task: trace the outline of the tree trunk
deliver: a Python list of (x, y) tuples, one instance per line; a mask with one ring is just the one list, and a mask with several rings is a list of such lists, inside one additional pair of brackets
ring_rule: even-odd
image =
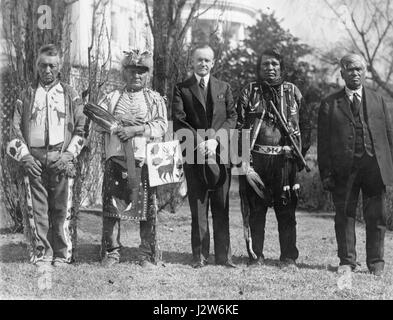
[[(9, 69), (2, 69), (1, 80), (2, 93), (0, 110), (1, 120), (1, 153), (0, 157), (1, 165), (1, 173), (0, 182), (4, 191), (3, 199), (6, 210), (19, 230), (22, 225), (22, 218), (20, 214), (24, 207), (22, 176), (18, 164), (7, 156), (5, 148), (9, 140), (10, 122), (12, 118), (15, 102), (23, 88), (36, 80), (35, 63), (39, 49), (42, 45), (50, 43), (57, 45), (62, 52), (70, 46), (69, 37), (67, 42), (63, 42), (63, 31), (65, 19), (67, 15), (67, 1), (48, 0), (44, 1), (34, 0), (26, 0), (16, 1), (6, 0), (1, 2), (1, 10), (4, 34), (8, 55), (8, 61)], [(51, 29), (40, 29), (38, 23), (40, 16), (38, 9), (42, 5), (50, 6)], [(69, 68), (61, 71), (63, 79), (69, 79)]]

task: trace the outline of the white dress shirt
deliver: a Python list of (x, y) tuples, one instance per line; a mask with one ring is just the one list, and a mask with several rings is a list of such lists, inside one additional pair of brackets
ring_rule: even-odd
[[(205, 96), (206, 96), (208, 88), (208, 81), (209, 83), (210, 74), (208, 74), (202, 78), (204, 78), (205, 85), (204, 90), (204, 92)], [(197, 80), (198, 84), (198, 86), (200, 82), (202, 77), (198, 75), (195, 72), (194, 74)]]
[(345, 92), (350, 101), (353, 102), (353, 97), (355, 93), (358, 97), (360, 102), (361, 100), (362, 102), (362, 94), (363, 88), (362, 86), (356, 90), (352, 90), (345, 86)]

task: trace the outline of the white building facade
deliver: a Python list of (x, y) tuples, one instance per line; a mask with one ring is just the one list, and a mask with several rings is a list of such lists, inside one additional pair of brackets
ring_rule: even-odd
[[(70, 62), (75, 67), (85, 67), (88, 63), (88, 51), (92, 41), (92, 24), (94, 15), (96, 22), (96, 38), (99, 31), (103, 35), (100, 43), (101, 49), (105, 54), (109, 49), (112, 57), (112, 67), (119, 68), (118, 62), (123, 52), (132, 48), (153, 49), (153, 40), (143, 0), (104, 0), (99, 8), (94, 8), (95, 0), (81, 0), (72, 4), (71, 25), (71, 35)], [(235, 47), (243, 40), (246, 34), (246, 28), (256, 22), (257, 11), (247, 5), (247, 1), (224, 1), (202, 0), (198, 14), (198, 20), (188, 31), (186, 38), (187, 43), (192, 41), (193, 28), (198, 28), (203, 30), (207, 33), (217, 32), (219, 36), (229, 35), (231, 46)], [(188, 1), (182, 17), (186, 20), (192, 5), (192, 1)], [(105, 17), (105, 25), (101, 25), (101, 17)]]

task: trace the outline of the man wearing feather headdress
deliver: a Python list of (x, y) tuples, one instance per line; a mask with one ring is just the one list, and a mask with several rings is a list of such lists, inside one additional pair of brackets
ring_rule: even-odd
[[(283, 80), (283, 59), (276, 49), (265, 50), (260, 56), (257, 65), (257, 81), (252, 82), (243, 89), (237, 102), (238, 120), (237, 128), (251, 131), (251, 154), (250, 161), (242, 164), (244, 175), (239, 176), (239, 185), (242, 211), (247, 249), (249, 256), (249, 265), (256, 266), (265, 263), (263, 254), (266, 214), (269, 206), (274, 207), (278, 223), (279, 238), (281, 254), (280, 259), (284, 266), (296, 266), (295, 262), (298, 257), (298, 250), (296, 246), (296, 223), (295, 212), (299, 188), (296, 178), (297, 172), (301, 167), (283, 127), (284, 123), (294, 137), (294, 142), (304, 156), (309, 146), (310, 127), (307, 120), (302, 116), (303, 98), (298, 88), (293, 84)], [(284, 120), (282, 124), (278, 119), (278, 115)]]
[(103, 185), (103, 207), (102, 262), (104, 266), (112, 266), (119, 262), (121, 245), (120, 240), (120, 220), (127, 220), (140, 221), (140, 234), (141, 240), (139, 260), (140, 265), (144, 267), (156, 263), (160, 258), (160, 253), (157, 241), (157, 211), (156, 188), (149, 186), (146, 159), (146, 143), (153, 141), (162, 141), (164, 135), (168, 128), (166, 104), (164, 98), (158, 93), (148, 88), (148, 78), (153, 66), (152, 54), (146, 51), (133, 50), (125, 53), (124, 57), (121, 63), (123, 77), (125, 84), (124, 88), (110, 92), (98, 104), (115, 117), (118, 123), (109, 131), (105, 131), (105, 169)]
[(21, 164), (25, 173), (24, 182), (26, 187), (27, 209), (27, 220), (29, 224), (32, 244), (32, 251), (31, 260), (36, 264), (52, 264), (57, 267), (66, 266), (71, 262), (73, 251), (69, 226), (71, 218), (72, 190), (75, 174), (75, 162), (83, 147), (86, 133), (86, 118), (83, 112), (83, 103), (76, 91), (71, 86), (59, 81), (60, 59), (58, 50), (54, 45), (50, 44), (40, 48), (36, 64), (38, 75), (38, 82), (22, 91), (20, 99), (16, 102), (11, 130), (11, 139), (7, 146), (7, 153)]

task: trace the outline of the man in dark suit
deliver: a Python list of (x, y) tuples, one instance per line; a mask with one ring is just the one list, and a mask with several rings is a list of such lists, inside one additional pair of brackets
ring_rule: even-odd
[[(193, 157), (193, 161), (186, 161), (185, 166), (189, 202), (192, 216), (192, 232), (191, 236), (193, 259), (193, 267), (198, 268), (203, 267), (207, 262), (209, 254), (209, 244), (210, 240), (208, 218), (208, 210), (210, 201), (213, 223), (215, 260), (216, 264), (234, 267), (231, 258), (229, 227), (229, 200), (228, 196), (230, 183), (230, 164), (225, 162), (225, 176), (218, 185), (213, 188), (209, 187), (203, 177), (203, 164), (198, 163), (197, 158), (215, 158), (222, 151), (228, 152), (228, 144), (219, 142), (223, 132), (229, 135), (229, 130), (235, 128), (237, 115), (230, 87), (228, 83), (218, 80), (209, 73), (214, 65), (214, 50), (208, 46), (203, 46), (195, 49), (192, 56), (193, 75), (185, 81), (176, 85), (173, 100), (173, 107), (174, 129), (179, 133), (186, 130), (191, 138), (182, 142), (187, 151), (192, 149), (192, 157), (186, 153), (187, 160)], [(192, 143), (193, 148), (189, 148)]]
[(362, 190), (364, 220), (366, 224), (366, 260), (369, 271), (376, 276), (382, 275), (384, 267), (384, 238), (386, 227), (385, 186), (393, 184), (393, 134), (389, 112), (383, 99), (373, 91), (363, 86), (366, 70), (365, 62), (358, 54), (348, 54), (341, 59), (341, 75), (345, 82), (345, 88), (329, 96), (322, 101), (318, 119), (318, 161), (321, 178), (324, 188), (332, 192), (334, 205), (336, 209), (335, 228), (340, 264), (338, 268), (339, 274), (353, 271), (357, 266), (355, 245), (356, 243), (355, 226), (356, 209), (360, 190)]

